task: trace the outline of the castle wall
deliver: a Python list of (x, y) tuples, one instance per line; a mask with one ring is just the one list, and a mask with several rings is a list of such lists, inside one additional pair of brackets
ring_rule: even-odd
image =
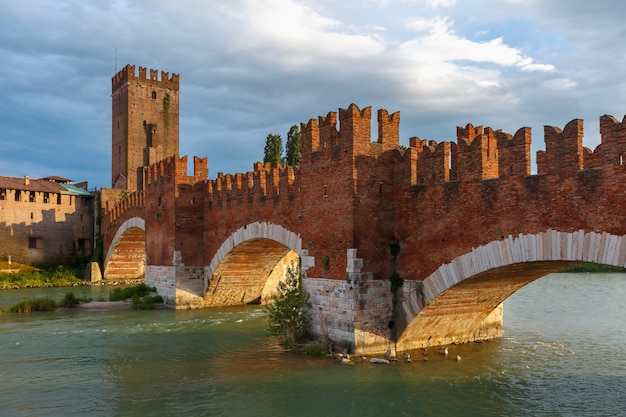
[[(209, 181), (207, 159), (194, 158), (194, 175), (187, 175), (187, 157), (171, 156), (145, 169), (144, 215), (146, 222), (147, 274), (178, 307), (201, 308), (205, 289), (201, 276), (226, 239), (248, 225), (258, 222), (278, 225), (301, 236), (303, 253), (307, 252), (306, 284), (312, 293), (315, 331), (335, 342), (342, 341), (367, 349), (378, 349), (392, 338), (388, 325), (393, 314), (388, 279), (395, 270), (410, 284), (427, 278), (441, 265), (471, 251), (474, 247), (522, 233), (540, 233), (550, 229), (571, 232), (579, 230), (605, 232), (620, 236), (626, 234), (626, 201), (624, 157), (626, 150), (626, 127), (610, 116), (601, 117), (602, 144), (593, 151), (583, 147), (583, 121), (575, 119), (563, 128), (544, 127), (545, 150), (537, 153), (537, 175), (530, 175), (531, 128), (523, 127), (513, 135), (492, 128), (469, 125), (457, 129), (457, 142), (425, 141), (411, 137), (409, 149), (399, 149), (399, 113), (378, 112), (378, 138), (371, 138), (371, 109), (352, 105), (301, 124), (302, 160), (299, 168), (279, 166), (273, 169), (257, 162), (249, 173), (219, 174)], [(482, 327), (466, 337), (496, 337), (501, 329), (501, 310), (488, 310)], [(398, 242), (402, 250), (395, 262), (390, 252), (390, 244)]]

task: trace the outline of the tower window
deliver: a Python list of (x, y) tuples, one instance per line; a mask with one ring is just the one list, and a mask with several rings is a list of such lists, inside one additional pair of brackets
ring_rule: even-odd
[(154, 101), (157, 97), (157, 95), (155, 91), (153, 91), (152, 94), (152, 98)]

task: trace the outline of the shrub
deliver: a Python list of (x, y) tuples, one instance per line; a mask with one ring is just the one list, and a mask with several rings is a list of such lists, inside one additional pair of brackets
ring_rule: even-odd
[(122, 301), (126, 300), (131, 299), (135, 296), (139, 297), (143, 297), (147, 295), (151, 292), (155, 291), (156, 288), (150, 287), (143, 283), (137, 285), (132, 287), (122, 288), (117, 288), (113, 290), (110, 297), (110, 301)]
[(60, 302), (58, 305), (60, 307), (72, 308), (77, 306), (81, 303), (90, 302), (92, 301), (92, 299), (88, 297), (84, 297), (80, 298), (75, 296), (76, 295), (72, 292), (68, 292)]
[(37, 311), (52, 311), (56, 309), (57, 305), (53, 299), (49, 297), (41, 297), (43, 298), (38, 298), (26, 300), (20, 302), (12, 306), (7, 310), (10, 312), (14, 312), (21, 313)]
[(626, 269), (622, 267), (604, 264), (601, 264), (590, 262), (587, 263), (577, 264), (557, 272), (578, 273), (607, 273), (611, 272), (622, 273), (626, 272)]
[(140, 297), (135, 295), (131, 298), (131, 302), (133, 309), (140, 310), (151, 310), (155, 308), (154, 304), (163, 302), (162, 296), (150, 296)]
[(0, 274), (0, 287), (31, 287), (54, 286), (69, 286), (78, 283), (83, 283), (84, 281), (78, 277), (75, 271), (70, 270), (62, 266), (59, 266), (53, 269), (39, 270), (25, 270), (22, 272), (7, 274)]
[(281, 345), (286, 348), (291, 348), (295, 345), (296, 341), (302, 341), (309, 330), (311, 319), (310, 314), (307, 310), (310, 306), (309, 299), (309, 295), (303, 288), (300, 262), (296, 266), (293, 262), (287, 269), (286, 280), (278, 284), (278, 290), (273, 303), (267, 305), (264, 309), (268, 315), (268, 328), (270, 335), (278, 337)]

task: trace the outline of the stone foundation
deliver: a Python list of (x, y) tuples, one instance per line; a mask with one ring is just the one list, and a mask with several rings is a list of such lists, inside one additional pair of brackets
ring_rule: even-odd
[(343, 281), (329, 279), (307, 278), (303, 279), (303, 286), (310, 296), (312, 319), (312, 331), (327, 347), (341, 351), (345, 349), (360, 354), (384, 352), (391, 346), (390, 337), (391, 333), (388, 326), (392, 316), (392, 304), (388, 281), (374, 281), (369, 273), (349, 273), (349, 280)]
[(146, 268), (145, 281), (146, 285), (156, 288), (157, 292), (163, 299), (165, 305), (172, 308), (176, 308), (176, 276), (175, 267), (171, 266), (159, 266), (147, 265)]

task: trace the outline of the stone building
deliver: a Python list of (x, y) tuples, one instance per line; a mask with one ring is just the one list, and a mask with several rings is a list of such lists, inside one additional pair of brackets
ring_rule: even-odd
[(77, 257), (91, 255), (94, 247), (94, 195), (88, 191), (86, 182), (74, 184), (68, 179), (54, 176), (38, 179), (31, 179), (27, 176), (21, 178), (0, 176), (0, 259), (32, 265), (57, 265), (66, 264)]

